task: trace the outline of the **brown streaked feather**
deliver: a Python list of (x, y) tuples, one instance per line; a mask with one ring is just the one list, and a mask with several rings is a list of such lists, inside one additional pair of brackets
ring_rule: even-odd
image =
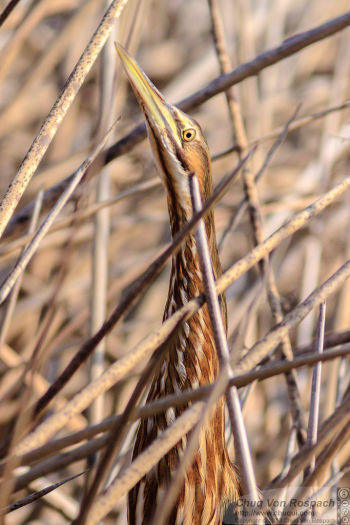
[[(167, 523), (171, 525), (185, 525), (186, 521), (180, 514), (190, 515), (188, 523), (202, 525), (220, 525), (222, 518), (222, 504), (236, 497), (239, 491), (237, 476), (230, 463), (225, 442), (224, 403), (222, 398), (213, 410), (209, 425), (201, 430), (200, 445), (191, 468), (187, 472), (186, 481), (178, 500)], [(213, 382), (218, 373), (219, 367), (207, 308), (205, 305), (201, 311), (188, 321), (188, 336), (183, 332), (172, 346), (171, 350), (165, 361), (165, 372), (154, 379), (148, 397), (148, 401), (182, 390)], [(131, 492), (129, 498), (129, 525), (148, 525), (153, 515), (156, 503), (159, 503), (159, 487), (166, 488), (179, 463), (185, 443), (182, 441), (167, 454), (152, 471)], [(202, 287), (196, 251), (193, 253), (194, 239), (190, 238), (184, 247), (173, 260), (172, 275), (164, 318), (168, 317), (183, 304), (184, 293), (187, 301), (202, 291)], [(141, 422), (134, 451), (134, 458), (151, 443), (168, 425), (165, 415), (161, 414), (151, 418), (153, 427), (150, 429), (149, 419), (145, 419)], [(143, 497), (143, 521), (137, 521), (132, 509), (137, 507), (138, 496)], [(174, 410), (176, 418), (185, 408), (178, 408)], [(184, 367), (186, 374), (184, 378), (179, 370), (180, 365)], [(225, 316), (225, 299), (222, 298), (223, 312)], [(216, 266), (217, 276), (221, 272), (220, 267)], [(140, 488), (143, 483), (145, 488), (140, 494)], [(193, 497), (195, 504), (191, 506)]]
[[(166, 191), (171, 230), (173, 237), (193, 215), (188, 181), (190, 173), (195, 173), (199, 181), (202, 200), (206, 200), (212, 191), (211, 167), (208, 146), (197, 122), (173, 106), (169, 105), (128, 53), (119, 46), (118, 50), (132, 86), (146, 120), (151, 147)], [(181, 491), (168, 519), (168, 525), (220, 525), (222, 518), (223, 505), (228, 501), (237, 498), (240, 492), (238, 475), (229, 459), (225, 439), (224, 402), (222, 397), (211, 411), (209, 423), (202, 427), (199, 437), (199, 445), (192, 464), (187, 471)], [(219, 365), (207, 306), (205, 305), (192, 318), (184, 323), (176, 340), (171, 343), (169, 351), (152, 382), (147, 401), (213, 382), (218, 375)], [(129, 493), (129, 525), (149, 525), (156, 507), (161, 501), (178, 466), (187, 442), (185, 435)], [(186, 303), (203, 291), (202, 281), (194, 234), (190, 235), (172, 261), (172, 269), (164, 315), (165, 320)], [(134, 451), (134, 459), (186, 409), (182, 407), (168, 410), (164, 413), (142, 419), (137, 435)], [(222, 273), (217, 249), (213, 214), (211, 210), (204, 218), (215, 279)], [(220, 298), (223, 318), (226, 326), (226, 301), (224, 295)], [(186, 137), (185, 133), (190, 132), (190, 140)]]

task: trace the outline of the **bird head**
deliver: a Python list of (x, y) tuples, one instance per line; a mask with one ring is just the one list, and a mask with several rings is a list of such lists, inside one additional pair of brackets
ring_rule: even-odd
[(150, 80), (141, 68), (122, 46), (116, 44), (117, 50), (137, 100), (144, 115), (146, 122), (148, 135), (159, 173), (167, 191), (168, 204), (173, 233), (179, 230), (193, 215), (189, 185), (189, 177), (191, 173), (195, 173), (199, 181), (203, 201), (208, 197), (212, 190), (210, 157), (207, 143), (199, 125), (195, 120), (165, 100), (163, 96)]

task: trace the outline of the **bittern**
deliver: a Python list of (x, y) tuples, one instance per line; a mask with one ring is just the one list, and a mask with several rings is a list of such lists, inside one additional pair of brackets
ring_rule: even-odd
[[(118, 52), (136, 97), (145, 117), (149, 140), (166, 193), (172, 236), (176, 234), (193, 216), (189, 185), (189, 175), (195, 173), (199, 181), (202, 200), (206, 200), (212, 191), (211, 161), (207, 144), (198, 122), (167, 102), (135, 61), (121, 46), (117, 45)], [(226, 502), (235, 500), (240, 493), (239, 478), (229, 459), (225, 438), (224, 402), (222, 398), (215, 406), (211, 414), (210, 423), (201, 430), (199, 445), (193, 463), (186, 473), (184, 484), (167, 523), (171, 525), (219, 525), (222, 521), (223, 508)], [(148, 401), (213, 382), (218, 375), (219, 365), (208, 310), (206, 306), (183, 325), (180, 332), (160, 366), (158, 375), (153, 379), (148, 396)], [(148, 525), (180, 461), (186, 442), (186, 436), (129, 492), (128, 517), (130, 525)], [(173, 258), (169, 288), (164, 315), (164, 321), (186, 303), (203, 291), (200, 267), (195, 237), (192, 233)], [(142, 420), (137, 435), (134, 453), (134, 459), (166, 428), (183, 412), (184, 408), (168, 408), (164, 414), (152, 416)], [(215, 279), (221, 274), (213, 215), (211, 210), (205, 217), (206, 232), (210, 249)], [(226, 326), (226, 301), (221, 296), (221, 307)]]

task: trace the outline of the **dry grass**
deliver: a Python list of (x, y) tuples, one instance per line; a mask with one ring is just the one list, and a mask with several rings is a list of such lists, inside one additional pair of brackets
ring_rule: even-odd
[[(181, 322), (203, 304), (203, 297), (191, 302), (161, 327), (169, 276), (170, 239), (166, 203), (144, 134), (141, 115), (113, 49), (113, 39), (124, 43), (171, 102), (183, 100), (182, 106), (199, 120), (208, 139), (213, 158), (214, 181), (220, 195), (215, 200), (215, 217), (224, 273), (216, 288), (227, 292), (232, 380), (244, 400), (243, 416), (259, 488), (301, 487), (299, 497), (304, 499), (334, 478), (330, 485), (349, 486), (349, 425), (350, 280), (349, 148), (349, 14), (346, 0), (222, 1), (194, 2), (153, 0), (112, 2), (107, 16), (94, 34), (108, 4), (96, 0), (24, 1), (0, 3), (14, 8), (0, 26), (0, 119), (1, 183), (0, 231), (5, 230), (0, 246), (1, 298), (0, 367), (0, 445), (2, 450), (0, 509), (35, 493), (33, 500), (6, 516), (6, 524), (68, 523), (77, 518), (82, 500), (91, 504), (85, 523), (96, 523), (109, 511), (104, 523), (126, 524), (125, 493), (175, 441), (204, 416), (207, 402), (225, 390), (230, 373), (211, 390), (206, 388), (141, 408), (153, 366), (145, 366), (156, 347), (165, 347)], [(185, 403), (190, 398), (197, 402), (131, 470), (128, 466), (137, 417), (164, 409), (164, 403)], [(72, 195), (78, 168), (101, 152)], [(56, 211), (63, 194), (68, 201), (51, 226), (45, 217)], [(45, 236), (31, 239), (44, 219)], [(107, 130), (116, 122), (107, 145), (102, 145)], [(228, 178), (243, 158), (245, 169)], [(229, 424), (227, 433), (233, 458), (234, 447)], [(324, 353), (322, 349), (324, 308), (326, 304)], [(103, 496), (99, 495), (105, 483), (112, 483)], [(111, 30), (113, 34), (101, 53), (102, 46)], [(11, 271), (19, 267), (16, 285)], [(114, 30), (113, 23), (125, 6)], [(311, 367), (322, 360), (316, 371)]]

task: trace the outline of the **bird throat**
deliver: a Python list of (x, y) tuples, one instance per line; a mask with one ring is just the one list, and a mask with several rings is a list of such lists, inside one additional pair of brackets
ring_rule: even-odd
[[(157, 387), (162, 386), (163, 395), (189, 388), (193, 389), (203, 384), (214, 381), (218, 372), (218, 360), (215, 347), (212, 329), (207, 306), (205, 304), (192, 318), (184, 322), (180, 329), (178, 337), (172, 343), (168, 354), (162, 367), (160, 382)], [(167, 302), (165, 307), (164, 316), (164, 321), (184, 305), (204, 291), (203, 287), (195, 234), (190, 234), (175, 256), (173, 257)], [(211, 256), (213, 263), (215, 279), (221, 274), (221, 270), (216, 242), (214, 225), (212, 213), (208, 212), (212, 215), (206, 221), (206, 229)], [(220, 298), (225, 324), (226, 322), (226, 310), (225, 297)], [(170, 376), (168, 381), (163, 376)]]
[[(201, 429), (198, 448), (192, 464), (187, 470), (186, 479), (169, 517), (168, 525), (219, 525), (222, 521), (223, 502), (236, 498), (239, 490), (237, 476), (230, 463), (225, 440), (224, 405), (222, 397), (213, 408), (210, 417), (210, 422)], [(180, 394), (186, 390), (195, 389), (202, 385), (214, 382), (219, 372), (219, 363), (216, 351), (211, 323), (207, 306), (204, 306), (189, 319), (183, 322), (177, 334), (169, 343), (148, 394), (147, 402), (172, 394)], [(150, 522), (154, 514), (155, 505), (159, 504), (176, 471), (187, 444), (187, 436), (183, 436), (179, 443), (171, 449), (129, 494), (129, 525), (146, 525)], [(164, 313), (164, 320), (203, 291), (202, 279), (195, 235), (191, 233), (172, 260), (172, 266), (168, 297)], [(134, 458), (144, 450), (186, 410), (186, 406), (169, 408), (163, 412), (142, 420), (135, 444)], [(206, 221), (206, 230), (216, 279), (221, 273), (212, 214)], [(226, 325), (226, 308), (225, 297), (220, 298), (224, 320)]]

